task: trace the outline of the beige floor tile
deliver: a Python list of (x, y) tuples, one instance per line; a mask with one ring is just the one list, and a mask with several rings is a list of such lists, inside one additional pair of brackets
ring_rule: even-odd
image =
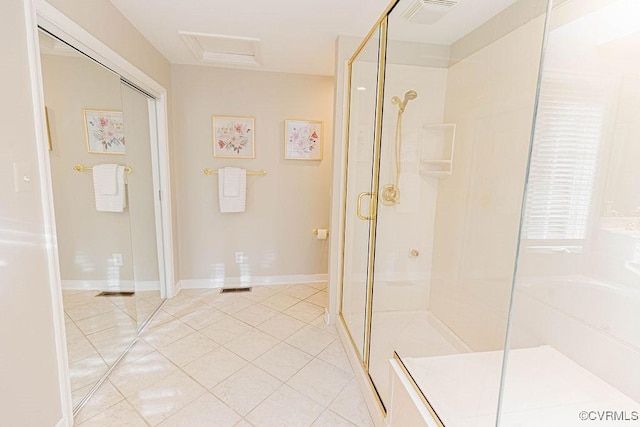
[(254, 426), (244, 419), (241, 419), (237, 424), (236, 423), (234, 427), (254, 427)]
[(263, 305), (278, 311), (284, 310), (296, 304), (300, 301), (299, 299), (282, 293), (278, 293), (260, 302)]
[(144, 420), (127, 401), (121, 401), (121, 402), (109, 408), (92, 418), (78, 425), (85, 427), (103, 427), (107, 426), (130, 427), (147, 427), (148, 425)]
[(318, 355), (321, 352), (337, 338), (333, 335), (329, 334), (313, 326), (307, 325), (284, 341), (293, 346), (314, 356)]
[(312, 427), (356, 427), (352, 423), (341, 417), (330, 410), (325, 410), (312, 425)]
[(137, 392), (127, 399), (149, 424), (154, 425), (158, 424), (189, 404), (207, 391), (195, 381), (181, 371), (178, 371), (146, 388), (138, 390)]
[(335, 340), (318, 355), (317, 358), (326, 362), (348, 373), (352, 373), (352, 369), (351, 365), (343, 348), (342, 344), (339, 340)]
[(250, 325), (255, 326), (260, 324), (264, 322), (278, 314), (280, 312), (262, 305), (256, 304), (234, 314), (234, 317)]
[(324, 313), (324, 309), (314, 304), (305, 301), (301, 301), (285, 310), (283, 313), (307, 323), (312, 321), (320, 315)]
[(74, 363), (69, 366), (70, 376), (71, 390), (74, 391), (87, 386), (95, 384), (108, 370), (109, 366), (104, 362), (102, 358), (96, 354)]
[(318, 359), (315, 359), (304, 367), (287, 382), (288, 385), (325, 407), (330, 404), (333, 400), (349, 381), (352, 375)]
[(166, 304), (163, 306), (162, 310), (168, 313), (177, 318), (181, 317), (197, 310), (207, 305), (205, 303), (199, 300), (187, 297), (181, 297), (179, 296), (172, 299), (168, 300)]
[(328, 306), (328, 293), (325, 291), (321, 291), (316, 293), (305, 299), (305, 301), (306, 301), (319, 306), (324, 309), (324, 308)]
[(285, 384), (268, 397), (253, 410), (246, 418), (250, 423), (257, 427), (269, 427), (292, 426), (301, 427), (310, 426), (323, 411), (323, 407), (293, 389)]
[(254, 286), (251, 292), (243, 294), (243, 297), (254, 302), (259, 302), (264, 300), (280, 292), (272, 289), (268, 286)]
[(256, 326), (256, 328), (273, 336), (281, 340), (284, 340), (300, 329), (305, 326), (304, 322), (281, 313)]
[(74, 423), (81, 423), (93, 417), (114, 405), (124, 400), (124, 398), (112, 384), (107, 379), (100, 387), (85, 405), (74, 419)]
[(167, 345), (195, 332), (195, 330), (187, 325), (176, 319), (154, 329), (144, 331), (142, 335), (145, 341), (157, 349), (161, 348)]
[(200, 330), (218, 321), (223, 319), (226, 315), (218, 310), (208, 305), (203, 305), (203, 306), (194, 311), (191, 312), (180, 317), (179, 320), (196, 330)]
[(328, 324), (325, 322), (325, 318), (324, 314), (311, 321), (309, 324), (318, 328), (324, 331), (325, 332), (335, 336), (337, 336), (337, 332), (336, 328), (334, 324)]
[(282, 384), (280, 381), (256, 367), (252, 365), (248, 365), (210, 390), (215, 396), (224, 402), (239, 414), (244, 416), (251, 411)]
[(116, 388), (127, 398), (139, 391), (165, 378), (178, 370), (176, 366), (158, 352), (153, 352), (121, 367), (117, 367), (110, 375), (109, 379)]
[(76, 337), (67, 337), (67, 343), (68, 361), (71, 366), (76, 362), (77, 362), (88, 357), (98, 355), (97, 351), (91, 343), (83, 334)]
[(207, 300), (207, 304), (225, 313), (230, 314), (234, 314), (247, 308), (256, 303), (247, 299), (240, 295), (234, 294), (222, 294), (220, 297), (212, 301)]
[(185, 366), (183, 370), (202, 385), (208, 389), (213, 387), (233, 374), (248, 364), (248, 362), (232, 352), (223, 347), (219, 347), (211, 352)]
[(208, 353), (219, 346), (218, 344), (203, 334), (196, 332), (159, 349), (159, 352), (179, 367), (183, 367)]
[(312, 283), (305, 285), (319, 290), (325, 290), (329, 287), (328, 286), (326, 282), (323, 282), (319, 283)]
[(211, 325), (199, 330), (202, 333), (220, 344), (225, 344), (240, 336), (245, 333), (250, 332), (253, 328), (249, 325), (225, 314), (225, 317)]
[(254, 328), (224, 345), (225, 347), (247, 360), (252, 361), (260, 356), (279, 343), (279, 340), (265, 333)]
[(359, 427), (367, 427), (373, 425), (371, 418), (363, 399), (357, 383), (353, 378), (344, 389), (339, 394), (329, 407), (330, 410), (348, 420)]
[(118, 366), (121, 367), (138, 359), (156, 351), (154, 347), (153, 347), (141, 338), (136, 341), (136, 343), (124, 357), (120, 362)]
[(106, 298), (93, 297), (85, 303), (69, 307), (65, 307), (65, 312), (73, 321), (77, 321), (92, 317), (117, 310), (121, 311), (116, 307)]
[(313, 295), (319, 291), (316, 289), (312, 288), (302, 285), (296, 285), (298, 286), (293, 286), (281, 292), (284, 294), (303, 300)]
[(135, 331), (137, 330), (137, 322), (136, 322), (124, 312), (114, 307), (114, 310), (77, 321), (75, 321), (76, 326), (86, 335), (92, 334), (103, 330), (113, 328), (116, 324), (120, 329)]
[(161, 427), (196, 427), (200, 426), (231, 427), (243, 418), (210, 393), (205, 393), (188, 405), (176, 413), (160, 424)]
[(282, 381), (286, 381), (294, 375), (303, 367), (313, 359), (313, 357), (285, 343), (280, 343), (255, 360), (253, 364)]

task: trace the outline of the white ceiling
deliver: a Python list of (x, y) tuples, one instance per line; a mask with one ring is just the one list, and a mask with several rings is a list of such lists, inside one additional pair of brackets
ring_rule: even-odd
[[(260, 38), (261, 70), (283, 72), (325, 75), (334, 75), (334, 48), (337, 35), (342, 34), (362, 37), (366, 34), (388, 4), (387, 0), (181, 0), (110, 0), (150, 42), (172, 63), (206, 65), (196, 59), (177, 32), (185, 31)], [(450, 44), (517, 0), (460, 0), (460, 4), (434, 25), (421, 25), (402, 22), (403, 31), (393, 32), (393, 38), (433, 43)], [(403, 12), (411, 1), (403, 0), (399, 12)]]

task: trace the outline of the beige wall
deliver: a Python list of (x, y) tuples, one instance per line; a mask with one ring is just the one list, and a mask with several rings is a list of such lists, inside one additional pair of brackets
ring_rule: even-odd
[(444, 122), (457, 124), (453, 174), (439, 183), (436, 219), (430, 310), (474, 350), (479, 351), (501, 349), (504, 343), (520, 217), (544, 22), (544, 17), (539, 17), (452, 66), (449, 71)]
[[(176, 153), (177, 166), (180, 269), (181, 280), (201, 280), (229, 277), (277, 276), (327, 273), (327, 241), (317, 241), (312, 234), (313, 227), (329, 227), (330, 182), (331, 178), (333, 79), (328, 77), (220, 69), (194, 66), (173, 66), (174, 115), (174, 136), (178, 149)], [(256, 136), (256, 159), (213, 159), (211, 115), (255, 116)], [(288, 118), (324, 120), (324, 161), (284, 160), (284, 121)], [(265, 169), (268, 173), (266, 177), (248, 176), (247, 181), (247, 209), (246, 213), (220, 214), (218, 205), (217, 176), (204, 176), (203, 168), (217, 168), (233, 166), (254, 170)], [(246, 262), (241, 265), (234, 263), (234, 251), (244, 251)]]
[[(0, 408), (3, 425), (20, 426), (55, 426), (62, 417), (53, 326), (53, 316), (48, 272), (44, 222), (35, 140), (35, 128), (32, 103), (23, 2), (19, 0), (5, 0), (0, 3), (1, 18), (0, 35), (5, 42), (0, 48), (0, 88), (6, 102), (0, 103), (0, 126), (2, 133), (0, 140), (0, 311), (2, 319), (0, 326)], [(27, 191), (15, 193), (13, 170), (16, 163), (22, 165), (30, 177), (31, 183)]]

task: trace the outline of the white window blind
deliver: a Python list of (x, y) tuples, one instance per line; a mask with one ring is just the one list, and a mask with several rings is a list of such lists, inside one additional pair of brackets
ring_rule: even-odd
[(553, 75), (543, 78), (535, 130), (522, 234), (524, 239), (535, 240), (580, 240), (586, 238), (595, 185), (595, 181), (608, 97), (607, 86), (596, 80)]

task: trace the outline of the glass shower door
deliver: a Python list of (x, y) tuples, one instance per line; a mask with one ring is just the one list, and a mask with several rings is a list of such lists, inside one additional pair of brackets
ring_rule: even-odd
[(349, 139), (348, 139), (345, 213), (344, 218), (344, 252), (342, 284), (342, 301), (341, 314), (360, 357), (364, 361), (366, 321), (367, 290), (369, 261), (369, 237), (371, 226), (375, 214), (373, 184), (374, 140), (375, 140), (379, 49), (380, 27), (363, 47), (351, 65), (350, 90)]

